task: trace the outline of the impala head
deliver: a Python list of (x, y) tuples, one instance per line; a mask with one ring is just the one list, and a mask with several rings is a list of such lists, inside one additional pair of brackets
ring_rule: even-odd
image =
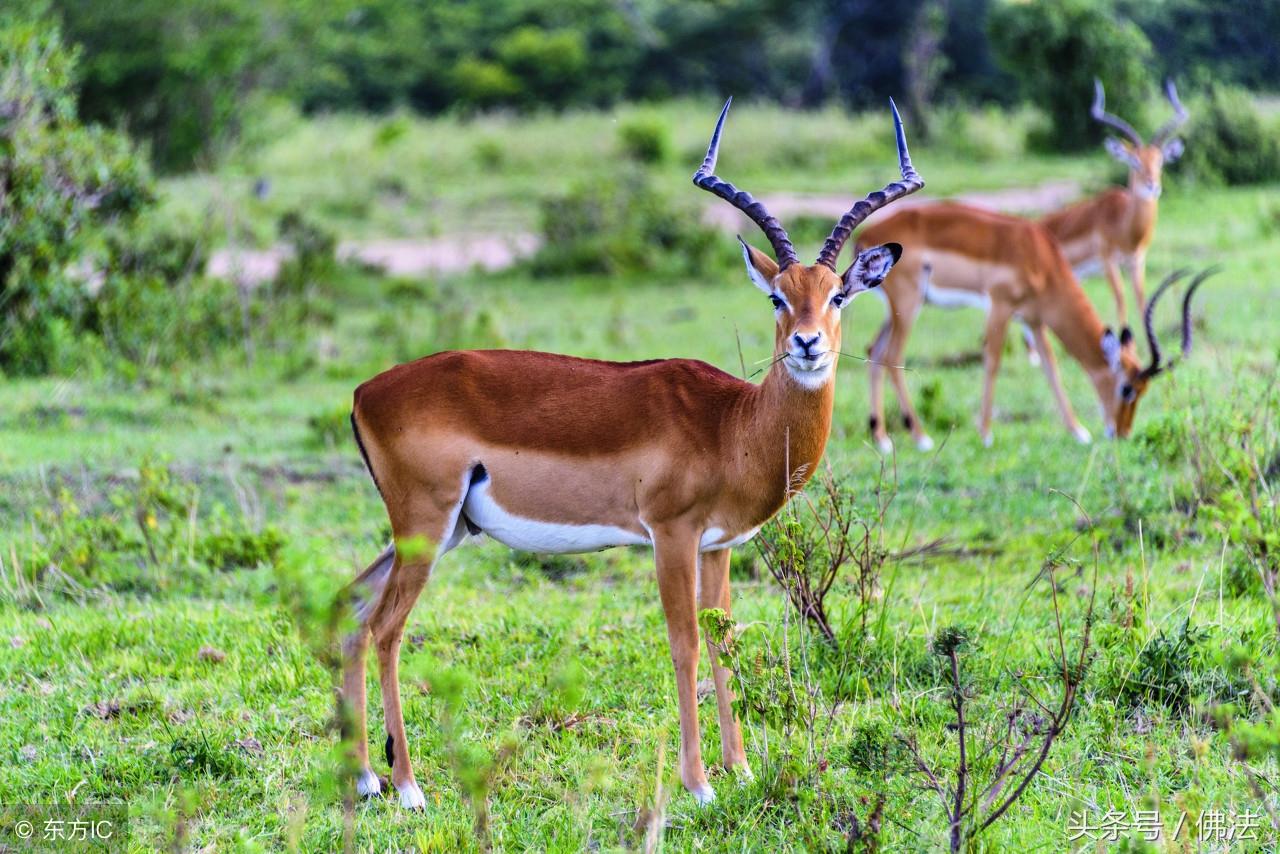
[[(1155, 377), (1173, 367), (1178, 360), (1165, 362), (1153, 326), (1154, 307), (1164, 292), (1187, 273), (1183, 270), (1170, 274), (1161, 284), (1147, 304), (1143, 319), (1150, 352), (1150, 361), (1144, 366), (1137, 351), (1134, 335), (1126, 326), (1118, 337), (1107, 327), (1100, 342), (1107, 362), (1107, 374), (1097, 385), (1102, 400), (1108, 435), (1120, 438), (1128, 437), (1132, 429), (1138, 403)], [(1186, 357), (1192, 346), (1191, 300), (1198, 287), (1217, 270), (1209, 269), (1197, 274), (1188, 287), (1183, 299), (1181, 356)]]
[(1159, 198), (1162, 189), (1161, 182), (1163, 166), (1182, 155), (1184, 148), (1182, 140), (1172, 135), (1187, 120), (1188, 114), (1178, 98), (1177, 91), (1171, 79), (1165, 82), (1165, 93), (1174, 111), (1174, 116), (1154, 134), (1149, 142), (1144, 142), (1131, 125), (1104, 109), (1105, 97), (1101, 81), (1095, 79), (1095, 99), (1090, 112), (1094, 119), (1120, 132), (1125, 139), (1108, 138), (1104, 143), (1108, 153), (1130, 169), (1130, 189), (1136, 196), (1152, 199)]
[(800, 264), (786, 231), (758, 200), (714, 175), (721, 133), (732, 99), (722, 109), (703, 164), (693, 177), (694, 184), (735, 205), (761, 228), (773, 248), (773, 258), (740, 239), (749, 280), (768, 296), (776, 319), (774, 360), (782, 362), (791, 377), (806, 388), (819, 389), (831, 378), (841, 344), (841, 313), (857, 295), (880, 285), (903, 250), (896, 242), (862, 250), (842, 275), (837, 272), (838, 255), (854, 229), (874, 211), (924, 186), (924, 182), (912, 166), (900, 117), (891, 100), (902, 178), (858, 201), (835, 225), (813, 266)]

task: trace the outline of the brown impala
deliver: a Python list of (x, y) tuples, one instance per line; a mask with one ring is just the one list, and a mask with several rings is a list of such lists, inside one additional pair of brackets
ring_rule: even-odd
[[(883, 373), (887, 368), (905, 421), (918, 448), (928, 451), (933, 445), (908, 397), (902, 365), (905, 343), (923, 305), (981, 307), (987, 314), (984, 353), (985, 376), (978, 429), (984, 444), (990, 445), (994, 387), (1009, 321), (1016, 318), (1027, 327), (1066, 427), (1082, 442), (1090, 441), (1090, 433), (1078, 422), (1063, 388), (1046, 330), (1051, 330), (1088, 375), (1099, 399), (1108, 437), (1129, 435), (1136, 407), (1152, 378), (1164, 369), (1151, 319), (1157, 297), (1180, 276), (1169, 276), (1148, 304), (1143, 317), (1152, 360), (1143, 367), (1132, 334), (1126, 327), (1118, 337), (1102, 323), (1055, 240), (1042, 225), (1029, 220), (944, 201), (900, 210), (860, 232), (858, 247), (892, 241), (905, 246), (901, 261), (877, 292), (888, 301), (888, 316), (870, 348), (871, 427), (874, 439), (883, 451), (892, 449), (883, 412)], [(1202, 273), (1189, 285), (1182, 307), (1184, 353), (1191, 345), (1190, 305), (1192, 295), (1208, 273)]]
[[(347, 642), (344, 691), (356, 728), (360, 794), (377, 795), (381, 784), (368, 765), (364, 656), (371, 636), (379, 661), (391, 778), (405, 807), (422, 808), (426, 803), (412, 772), (397, 681), (397, 661), (406, 620), (436, 561), (471, 533), (484, 533), (513, 548), (538, 552), (583, 552), (623, 545), (652, 545), (678, 692), (681, 780), (701, 804), (713, 799), (700, 752), (696, 692), (699, 607), (729, 608), (729, 549), (748, 540), (816, 469), (830, 432), (842, 310), (859, 294), (880, 285), (902, 250), (893, 244), (862, 250), (842, 276), (836, 272), (837, 256), (852, 231), (870, 213), (924, 185), (911, 164), (900, 119), (893, 109), (902, 180), (870, 194), (839, 220), (813, 266), (800, 264), (785, 230), (756, 199), (713, 175), (727, 102), (693, 183), (741, 209), (766, 233), (775, 257), (742, 244), (749, 279), (771, 300), (775, 323), (774, 361), (761, 385), (753, 385), (697, 360), (675, 359), (617, 363), (522, 351), (447, 351), (390, 369), (356, 389), (351, 423), (390, 518), (394, 541), (352, 584), (359, 629)], [(723, 764), (739, 773), (750, 774), (731, 703), (728, 674), (712, 656)], [(430, 542), (429, 550), (403, 548), (408, 537)]]
[(1154, 134), (1149, 142), (1144, 142), (1132, 126), (1104, 110), (1104, 90), (1101, 82), (1095, 80), (1095, 99), (1090, 113), (1096, 120), (1119, 131), (1126, 139), (1107, 139), (1105, 145), (1111, 155), (1130, 169), (1128, 188), (1114, 187), (1094, 197), (1080, 201), (1043, 218), (1042, 222), (1059, 241), (1068, 260), (1081, 276), (1100, 263), (1116, 300), (1118, 322), (1123, 328), (1128, 322), (1119, 266), (1128, 267), (1137, 311), (1144, 311), (1145, 266), (1147, 250), (1154, 236), (1163, 165), (1179, 157), (1183, 151), (1183, 142), (1172, 135), (1188, 118), (1171, 80), (1166, 82), (1165, 92), (1175, 115)]

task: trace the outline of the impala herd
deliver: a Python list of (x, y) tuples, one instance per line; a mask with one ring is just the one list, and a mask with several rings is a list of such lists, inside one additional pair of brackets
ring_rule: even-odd
[[(749, 540), (816, 471), (831, 432), (842, 313), (863, 292), (881, 296), (888, 316), (869, 348), (872, 439), (884, 452), (892, 449), (883, 412), (883, 374), (888, 371), (906, 424), (921, 450), (933, 445), (909, 399), (902, 365), (910, 328), (925, 305), (978, 307), (986, 312), (985, 379), (978, 427), (983, 442), (990, 444), (993, 392), (1008, 323), (1024, 323), (1070, 433), (1089, 441), (1062, 387), (1048, 335), (1050, 331), (1090, 377), (1110, 436), (1128, 436), (1137, 404), (1152, 378), (1166, 368), (1153, 327), (1152, 310), (1181, 274), (1170, 276), (1144, 305), (1142, 266), (1154, 227), (1161, 166), (1182, 151), (1172, 132), (1186, 116), (1171, 84), (1165, 89), (1176, 116), (1146, 145), (1128, 124), (1105, 112), (1099, 83), (1092, 115), (1127, 136), (1106, 146), (1132, 168), (1129, 190), (1113, 190), (1037, 222), (948, 202), (908, 206), (860, 231), (844, 271), (837, 264), (842, 249), (869, 214), (925, 186), (912, 164), (900, 117), (891, 103), (901, 177), (856, 202), (837, 222), (812, 265), (801, 263), (785, 229), (760, 201), (714, 174), (730, 101), (722, 109), (694, 184), (735, 206), (763, 231), (772, 255), (740, 240), (748, 279), (770, 300), (775, 324), (772, 364), (758, 386), (697, 360), (669, 359), (620, 363), (525, 351), (447, 351), (387, 370), (356, 389), (351, 419), (356, 441), (389, 516), (394, 541), (353, 581), (348, 597), (359, 626), (344, 642), (343, 696), (354, 735), (360, 795), (377, 796), (383, 786), (368, 762), (365, 659), (371, 641), (378, 657), (390, 778), (404, 807), (424, 808), (427, 802), (413, 775), (396, 672), (405, 623), (438, 559), (471, 535), (483, 533), (515, 549), (547, 553), (586, 552), (625, 544), (652, 547), (675, 675), (680, 725), (679, 771), (683, 784), (701, 804), (715, 798), (702, 761), (697, 710), (698, 611), (729, 607), (729, 550)], [(726, 670), (711, 650), (723, 767), (750, 776)], [(1072, 271), (1091, 258), (1101, 261), (1116, 296), (1121, 332), (1105, 326)], [(1145, 365), (1129, 328), (1116, 266), (1128, 265), (1150, 352)], [(1191, 345), (1190, 299), (1207, 274), (1194, 277), (1182, 301), (1182, 351)]]

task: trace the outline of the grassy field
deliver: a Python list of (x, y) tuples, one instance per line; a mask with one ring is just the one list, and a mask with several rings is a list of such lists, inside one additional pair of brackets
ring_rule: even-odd
[[(962, 657), (975, 738), (998, 730), (1025, 679), (1052, 698), (1055, 598), (1074, 646), (1097, 569), (1092, 661), (1074, 714), (1027, 793), (979, 839), (978, 850), (1092, 848), (1069, 838), (1073, 814), (1158, 810), (1167, 833), (1152, 850), (1223, 850), (1191, 838), (1206, 814), (1264, 814), (1250, 772), (1276, 809), (1277, 759), (1262, 755), (1238, 762), (1216, 706), (1234, 702), (1240, 721), (1262, 722), (1277, 693), (1277, 625), (1247, 553), (1275, 530), (1249, 521), (1251, 501), (1275, 525), (1277, 358), (1271, 274), (1280, 258), (1280, 188), (1202, 189), (1169, 182), (1149, 268), (1152, 280), (1179, 266), (1222, 265), (1197, 302), (1195, 353), (1143, 399), (1133, 440), (1080, 446), (1059, 425), (1045, 380), (1011, 344), (997, 389), (995, 446), (984, 450), (973, 427), (982, 368), (958, 356), (978, 353), (983, 322), (977, 313), (925, 312), (908, 349), (910, 386), (940, 448), (883, 460), (868, 441), (865, 366), (842, 359), (828, 466), (870, 514), (878, 483), (895, 493), (879, 535), (890, 557), (865, 603), (848, 576), (831, 593), (842, 649), (834, 653), (801, 627), (748, 545), (732, 582), (745, 679), (765, 682), (786, 671), (795, 694), (821, 711), (816, 728), (748, 716), (744, 727), (757, 780), (743, 786), (715, 773), (716, 804), (698, 809), (675, 780), (676, 699), (650, 553), (623, 549), (568, 559), (532, 559), (485, 540), (453, 552), (442, 562), (410, 621), (404, 655), (406, 720), (427, 813), (404, 813), (392, 799), (356, 806), (351, 830), (361, 851), (475, 849), (473, 800), (487, 803), (493, 846), (511, 850), (613, 850), (642, 845), (645, 815), (662, 806), (666, 850), (839, 850), (882, 793), (884, 850), (945, 848), (948, 823), (902, 744), (913, 738), (928, 763), (946, 773), (956, 760), (948, 674), (929, 644), (944, 627), (962, 626), (972, 643)], [(237, 351), (205, 364), (176, 365), (144, 384), (77, 376), (0, 383), (0, 794), (0, 802), (126, 801), (137, 851), (178, 844), (204, 850), (337, 850), (346, 831), (323, 618), (325, 604), (386, 542), (386, 518), (344, 426), (353, 387), (382, 368), (451, 343), (538, 349), (619, 360), (672, 356), (699, 357), (738, 375), (771, 355), (772, 311), (725, 249), (725, 263), (698, 281), (647, 276), (534, 279), (524, 270), (409, 283), (348, 271), (328, 287), (336, 320), (309, 331), (302, 352), (249, 365)], [(581, 179), (616, 146), (610, 115), (384, 124), (338, 117), (300, 126), (217, 175), (174, 179), (165, 189), (172, 217), (198, 217), (213, 198), (233, 208), (246, 233), (264, 236), (278, 211), (300, 204), (346, 237), (534, 227), (537, 199)], [(859, 195), (893, 174), (887, 120), (818, 114), (799, 118), (763, 108), (742, 110), (724, 144), (723, 174), (756, 192), (846, 190)], [(971, 151), (944, 153), (945, 137), (912, 153), (936, 193), (1018, 186), (1066, 177), (1097, 187), (1112, 173), (1105, 157), (1036, 158), (998, 133)], [(712, 117), (704, 105), (674, 104), (659, 113), (674, 130), (672, 151), (654, 179), (673, 194), (696, 194), (687, 182)], [(883, 317), (870, 298), (844, 312), (846, 352), (860, 353)], [(1095, 437), (1103, 433), (1084, 373), (1060, 356), (1070, 397)], [(700, 705), (705, 756), (719, 757), (713, 697)], [(1265, 814), (1250, 839), (1232, 841), (1230, 850), (1275, 850)], [(255, 211), (247, 189), (256, 174), (271, 174), (274, 194)], [(372, 753), (383, 740), (376, 678), (370, 682)], [(1105, 318), (1113, 311), (1103, 284), (1086, 286)], [(1157, 325), (1175, 336), (1173, 307)], [(1057, 587), (1035, 581), (1049, 564)], [(789, 668), (773, 659), (785, 643)]]

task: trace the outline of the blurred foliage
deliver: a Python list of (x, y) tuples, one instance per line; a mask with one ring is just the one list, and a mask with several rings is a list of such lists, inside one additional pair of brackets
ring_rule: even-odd
[(1212, 184), (1243, 185), (1280, 181), (1280, 129), (1274, 121), (1269, 123), (1262, 117), (1249, 94), (1243, 90), (1224, 86), (1212, 86), (1207, 97), (1189, 104), (1192, 120), (1185, 130), (1186, 153), (1176, 167), (1179, 173), (1190, 175), (1196, 180)]
[(384, 111), (407, 106), (426, 112), (592, 105), (693, 93), (742, 94), (808, 106), (835, 99), (860, 108), (897, 94), (919, 126), (924, 104), (943, 91), (949, 98), (1009, 104), (1020, 94), (1048, 109), (1065, 148), (1081, 148), (1099, 137), (1087, 124), (1088, 82), (1096, 74), (1106, 81), (1113, 104), (1122, 110), (1136, 105), (1150, 81), (1167, 74), (1271, 88), (1280, 77), (1273, 41), (1280, 10), (1277, 0), (1218, 5), (1207, 0), (1170, 0), (1157, 4), (1126, 0), (1014, 3), (1007, 0), (912, 0), (891, 4), (860, 0), (662, 0), (620, 4), (602, 0), (476, 0), (467, 4), (405, 0), (177, 0), (48, 0), (48, 9), (86, 54), (81, 91), (85, 117), (110, 123), (123, 118), (128, 129), (151, 143), (158, 167), (178, 170), (218, 154), (246, 122), (257, 92), (272, 92), (308, 110)]
[(567, 193), (544, 200), (540, 225), (545, 244), (532, 261), (537, 275), (562, 275), (572, 273), (599, 273), (608, 274), (661, 271), (673, 275), (698, 273), (709, 262), (718, 239), (716, 232), (701, 221), (699, 207), (686, 196), (678, 199), (659, 191), (646, 171), (632, 168), (601, 175), (581, 183)]
[(1065, 0), (1059, 3), (1005, 3), (993, 8), (989, 23), (990, 39), (1000, 62), (1015, 78), (1022, 96), (1048, 113), (1052, 125), (1050, 134), (1042, 140), (1046, 147), (1066, 151), (1083, 149), (1101, 141), (1105, 129), (1091, 117), (1089, 107), (1093, 98), (1095, 77), (1105, 83), (1107, 110), (1120, 116), (1132, 115), (1139, 110), (1153, 83), (1150, 71), (1152, 56), (1151, 44), (1136, 24), (1119, 20), (1108, 0)]
[(82, 329), (97, 329), (101, 322), (88, 295), (90, 274), (73, 266), (106, 225), (134, 218), (153, 196), (148, 166), (123, 135), (79, 121), (74, 95), (76, 52), (65, 45), (56, 29), (23, 21), (8, 13), (0, 13), (0, 202), (0, 304), (4, 309), (0, 329), (0, 371), (30, 373), (48, 370), (64, 353), (79, 346), (75, 336)]

